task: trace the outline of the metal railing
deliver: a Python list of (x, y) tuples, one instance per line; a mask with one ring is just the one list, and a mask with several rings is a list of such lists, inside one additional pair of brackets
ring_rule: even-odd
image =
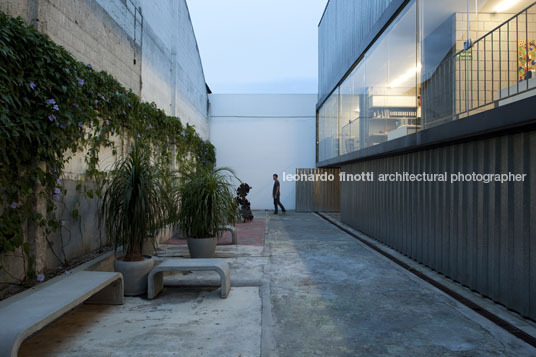
[[(536, 53), (536, 2), (514, 15), (473, 42), (469, 38), (465, 43), (465, 48), (450, 55), (439, 65), (429, 80), (424, 95), (424, 105), (428, 105), (429, 118), (425, 115), (424, 119), (427, 126), (439, 124), (447, 120), (458, 119), (500, 106), (502, 100), (528, 91), (536, 87), (536, 56), (531, 56), (530, 52)], [(480, 14), (474, 14), (476, 23)]]

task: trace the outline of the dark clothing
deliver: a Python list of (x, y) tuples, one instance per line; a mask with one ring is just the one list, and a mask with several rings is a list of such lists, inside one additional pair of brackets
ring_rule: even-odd
[(278, 179), (274, 180), (273, 191), (272, 196), (274, 197), (276, 196), (276, 192), (277, 192), (277, 196), (281, 195), (280, 194), (280, 191), (278, 189), (280, 186), (280, 184), (278, 180), (276, 180)]
[(281, 204), (280, 199), (280, 184), (278, 180), (276, 180), (278, 179), (274, 180), (273, 192), (274, 204), (275, 209), (274, 212), (276, 215), (278, 212), (278, 206), (282, 208), (281, 209), (283, 213), (286, 212), (286, 211), (283, 205)]
[(277, 214), (278, 212), (278, 206), (281, 207), (282, 212), (285, 213), (286, 211), (284, 207), (279, 200), (279, 195), (277, 195), (274, 199), (274, 206), (275, 208), (274, 213)]

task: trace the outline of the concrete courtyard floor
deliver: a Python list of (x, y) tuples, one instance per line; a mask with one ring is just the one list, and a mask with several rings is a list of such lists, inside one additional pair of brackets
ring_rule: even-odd
[[(536, 356), (535, 349), (416, 277), (316, 215), (292, 212), (285, 216), (273, 216), (257, 211), (255, 217), (266, 217), (265, 246), (217, 246), (217, 256), (228, 260), (231, 265), (232, 288), (228, 299), (219, 299), (217, 274), (208, 273), (177, 274), (165, 277), (166, 288), (155, 300), (148, 300), (144, 297), (128, 297), (124, 306), (82, 305), (30, 338), (21, 346), (21, 356), (325, 356)], [(170, 244), (162, 247), (161, 256), (187, 256), (187, 246)], [(202, 281), (206, 287), (195, 286)]]

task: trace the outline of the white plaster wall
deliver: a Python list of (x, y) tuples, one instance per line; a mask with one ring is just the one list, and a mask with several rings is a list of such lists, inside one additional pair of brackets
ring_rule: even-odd
[(296, 168), (315, 168), (315, 114), (316, 94), (210, 94), (209, 99), (211, 104), (210, 127), (210, 139), (216, 148), (217, 165), (231, 167), (240, 179), (254, 187), (248, 196), (253, 209), (273, 209), (272, 188), (273, 184), (272, 173), (278, 173), (281, 185), (281, 201), (287, 209), (295, 209), (295, 182), (282, 181), (282, 172), (295, 173)]

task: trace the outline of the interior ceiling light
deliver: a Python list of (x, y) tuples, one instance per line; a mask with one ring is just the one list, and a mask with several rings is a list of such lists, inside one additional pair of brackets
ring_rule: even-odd
[(389, 88), (397, 87), (404, 82), (414, 76), (419, 72), (420, 72), (422, 67), (420, 63), (418, 65), (412, 68), (407, 71), (402, 75), (389, 84), (388, 85)]
[(503, 0), (499, 4), (498, 3), (494, 9), (494, 12), (501, 13), (509, 9), (517, 3), (520, 1), (518, 0)]

